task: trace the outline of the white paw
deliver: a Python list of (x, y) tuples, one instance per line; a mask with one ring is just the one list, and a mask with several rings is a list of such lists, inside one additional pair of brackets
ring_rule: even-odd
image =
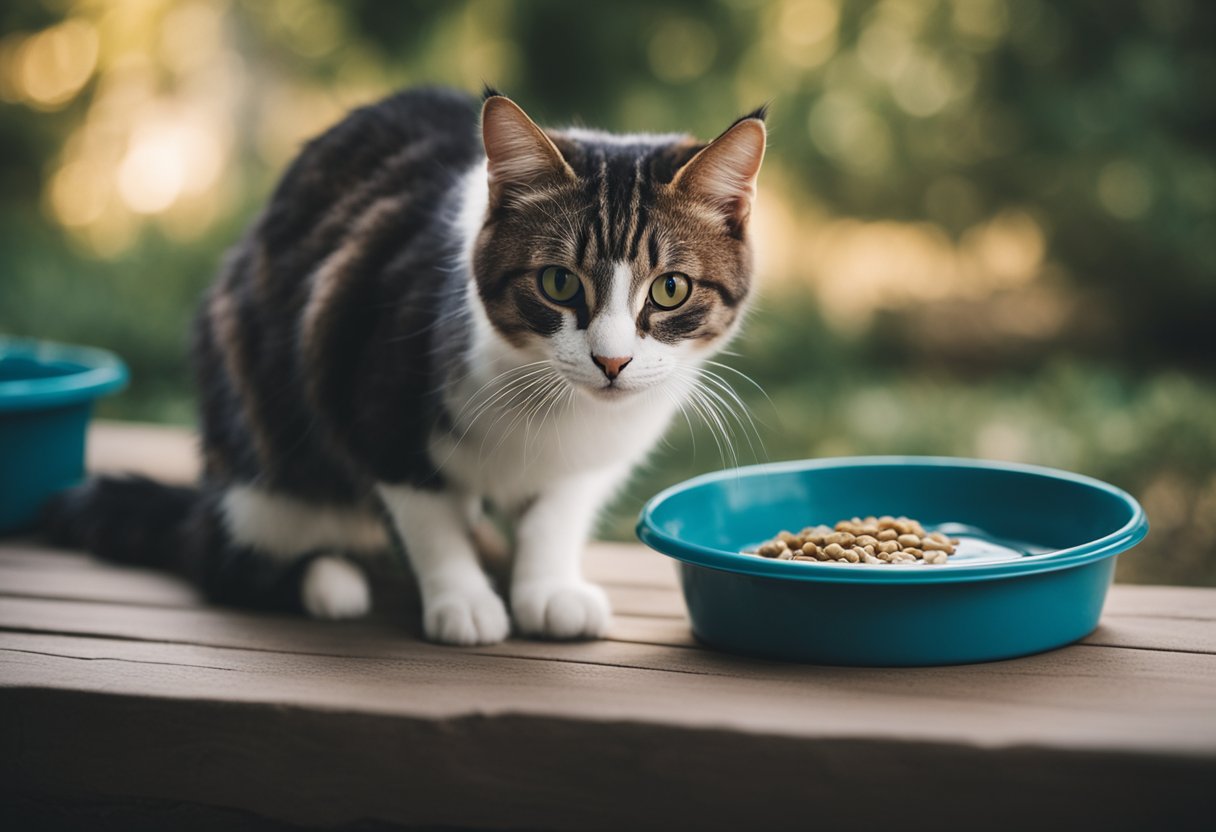
[(512, 607), (516, 623), (522, 633), (559, 639), (601, 638), (607, 630), (611, 617), (610, 605), (604, 592), (597, 586), (581, 581), (534, 581), (514, 586), (512, 594)]
[(438, 643), (466, 646), (492, 644), (503, 641), (509, 633), (510, 623), (504, 603), (490, 588), (486, 587), (473, 590), (446, 592), (425, 603), (424, 628), (427, 638)]
[(371, 604), (370, 591), (366, 577), (360, 568), (347, 560), (336, 557), (325, 556), (314, 559), (308, 566), (302, 582), (302, 600), (305, 608), (311, 616), (321, 619), (344, 619), (362, 616), (369, 611)]

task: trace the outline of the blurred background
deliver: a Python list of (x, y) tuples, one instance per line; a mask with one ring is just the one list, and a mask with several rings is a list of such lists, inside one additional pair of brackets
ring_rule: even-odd
[(1148, 540), (1120, 562), (1120, 580), (1216, 586), (1216, 54), (1216, 5), (1198, 0), (883, 0), (813, 0), (573, 3), (555, 0), (396, 2), (313, 0), (9, 0), (0, 11), (0, 331), (106, 346), (128, 360), (135, 379), (128, 392), (101, 405), (101, 416), (185, 424), (195, 419), (186, 361), (186, 323), (221, 254), (253, 216), (299, 145), (350, 109), (404, 85), (436, 81), (476, 91), (487, 80), (514, 97), (540, 122), (714, 136), (741, 112), (771, 101), (770, 140), (754, 223), (762, 282), (754, 315), (724, 361), (757, 383), (723, 369), (748, 407), (733, 428), (733, 453), (699, 424), (679, 422), (604, 519), (603, 535), (628, 539), (640, 503), (663, 485), (727, 463), (847, 454), (920, 453), (976, 456), (1054, 465), (1107, 479), (1141, 498), (1153, 526)]

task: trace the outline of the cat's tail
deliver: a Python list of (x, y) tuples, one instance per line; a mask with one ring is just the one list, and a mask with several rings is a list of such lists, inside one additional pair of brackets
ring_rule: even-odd
[[(276, 610), (298, 610), (309, 603), (304, 596), (304, 576), (314, 562), (334, 559), (304, 556), (293, 559), (276, 559), (230, 540), (214, 490), (163, 484), (141, 476), (99, 476), (55, 496), (43, 510), (40, 527), (51, 543), (66, 547), (85, 549), (104, 560), (165, 570), (176, 573), (198, 587), (208, 600), (232, 606)], [(332, 610), (325, 597), (307, 610), (321, 617), (343, 617), (352, 613), (345, 608)], [(368, 599), (357, 596), (365, 607)]]
[(192, 515), (203, 499), (203, 493), (197, 488), (166, 485), (141, 476), (98, 476), (54, 496), (43, 509), (40, 526), (51, 542), (60, 546), (86, 549), (102, 559), (129, 564), (181, 571), (186, 531)]

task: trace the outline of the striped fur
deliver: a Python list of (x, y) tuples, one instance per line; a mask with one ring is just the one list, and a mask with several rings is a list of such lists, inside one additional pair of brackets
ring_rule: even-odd
[[(104, 540), (106, 554), (153, 544), (170, 551), (129, 556), (178, 566), (219, 598), (257, 604), (260, 586), (280, 599), (283, 573), (306, 582), (310, 610), (358, 609), (361, 590), (331, 556), (378, 545), (375, 517), (391, 516), (420, 577), (430, 636), (464, 644), (505, 635), (494, 594), (465, 568), (463, 589), (438, 581), (471, 544), (480, 504), (487, 501), (520, 524), (519, 570), (535, 572), (539, 557), (524, 551), (550, 539), (578, 549), (599, 504), (660, 435), (681, 394), (675, 365), (693, 366), (731, 337), (749, 295), (751, 278), (748, 213), (763, 146), (762, 112), (743, 118), (708, 146), (683, 135), (621, 136), (579, 129), (541, 130), (512, 102), (488, 90), (480, 124), (474, 101), (458, 93), (433, 89), (404, 92), (358, 111), (307, 145), (288, 169), (266, 209), (227, 258), (195, 319), (194, 356), (200, 403), (204, 476), (193, 501), (174, 491), (154, 541), (141, 540), (135, 498), (154, 486), (101, 480), (63, 499), (48, 516), (60, 533), (89, 545)], [(591, 635), (604, 619), (597, 592), (570, 584), (554, 588), (534, 582), (518, 585), (517, 625), (552, 635)], [(557, 435), (539, 447), (515, 427), (539, 417), (538, 387), (505, 388), (504, 377), (523, 381), (529, 374), (570, 399), (540, 424)], [(551, 264), (567, 269), (582, 281), (577, 303), (555, 303), (539, 288), (538, 273)], [(691, 278), (692, 293), (678, 309), (663, 309), (647, 298), (652, 282), (673, 271)], [(575, 537), (532, 529), (531, 517), (564, 516)], [(620, 374), (604, 379), (596, 355), (611, 355)], [(560, 596), (566, 617), (546, 618), (545, 605)], [(458, 550), (444, 565), (427, 540)], [(421, 529), (450, 515), (461, 529)], [(106, 525), (112, 497), (121, 496), (123, 511)], [(617, 445), (603, 438), (622, 424), (629, 430)], [(325, 599), (324, 585), (342, 583), (340, 597)], [(567, 483), (564, 504), (550, 492), (553, 483)], [(657, 399), (645, 393), (661, 386), (669, 393)], [(300, 564), (325, 556), (311, 572)]]

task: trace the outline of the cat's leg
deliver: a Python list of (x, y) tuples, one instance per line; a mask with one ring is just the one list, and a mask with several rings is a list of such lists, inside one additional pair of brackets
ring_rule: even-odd
[(202, 579), (209, 595), (220, 602), (243, 606), (301, 608), (313, 617), (333, 620), (361, 617), (371, 609), (371, 591), (363, 569), (341, 553), (387, 551), (388, 541), (380, 519), (366, 509), (343, 505), (318, 505), (289, 495), (244, 485), (228, 486), (212, 514), (202, 515), (196, 541), (212, 536), (201, 556)]
[(461, 645), (490, 644), (502, 641), (509, 633), (510, 623), (504, 604), (495, 592), (480, 564), (470, 536), (466, 513), (467, 506), (457, 495), (400, 485), (381, 484), (378, 490), (403, 542), (422, 595), (425, 634), (433, 641)]
[(626, 472), (616, 469), (558, 481), (536, 498), (519, 519), (516, 531), (516, 546), (511, 588), (511, 604), (515, 621), (521, 633), (563, 639), (602, 637), (612, 619), (610, 606), (604, 591), (582, 578), (581, 558), (601, 504)]

